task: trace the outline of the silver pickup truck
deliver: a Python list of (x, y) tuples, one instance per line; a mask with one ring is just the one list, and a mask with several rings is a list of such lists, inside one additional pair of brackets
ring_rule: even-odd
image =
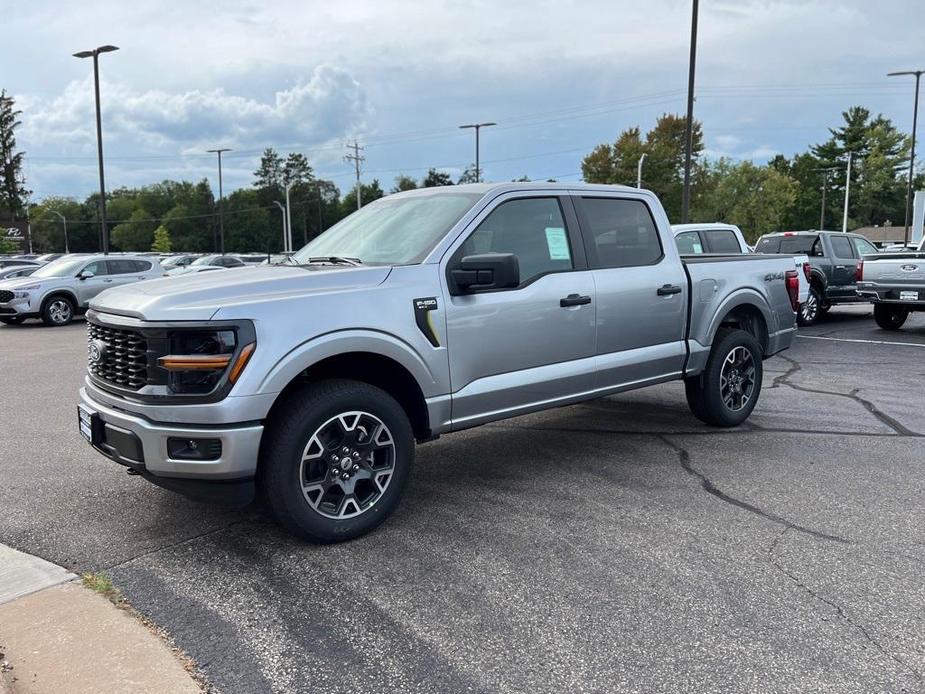
[(865, 255), (857, 270), (857, 294), (861, 297), (868, 299), (874, 304), (874, 317), (879, 327), (886, 330), (899, 330), (905, 322), (910, 312), (925, 311), (925, 254), (921, 245), (918, 252), (911, 252)]
[(749, 417), (762, 389), (762, 359), (788, 347), (794, 335), (798, 280), (791, 256), (704, 256), (681, 259), (660, 201), (648, 191), (612, 186), (519, 183), (467, 185), (409, 191), (374, 201), (313, 240), (285, 264), (156, 280), (99, 294), (88, 313), (88, 372), (78, 408), (80, 430), (95, 449), (152, 482), (195, 498), (246, 504), (260, 491), (279, 522), (310, 541), (329, 542), (354, 538), (376, 527), (396, 508), (410, 474), (416, 442), (493, 421), (673, 380), (683, 380), (692, 413), (711, 426), (736, 426)]

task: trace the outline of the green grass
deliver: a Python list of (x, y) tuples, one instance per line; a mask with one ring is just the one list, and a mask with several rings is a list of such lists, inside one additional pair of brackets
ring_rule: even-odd
[(89, 572), (82, 574), (81, 578), (84, 586), (91, 590), (100, 594), (105, 597), (116, 605), (122, 605), (125, 601), (119, 590), (114, 586), (110, 578), (104, 573), (98, 573)]

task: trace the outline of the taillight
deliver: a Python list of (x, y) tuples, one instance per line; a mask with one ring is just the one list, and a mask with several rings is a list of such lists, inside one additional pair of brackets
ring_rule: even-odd
[(864, 262), (859, 260), (856, 270), (855, 275), (855, 280), (859, 282), (863, 280), (863, 270)]
[(811, 280), (811, 270), (812, 266), (809, 262), (805, 262), (802, 264), (804, 275), (808, 282), (812, 281)]
[(787, 270), (785, 276), (785, 281), (792, 308), (795, 313), (799, 311), (799, 285), (798, 274), (796, 270)]

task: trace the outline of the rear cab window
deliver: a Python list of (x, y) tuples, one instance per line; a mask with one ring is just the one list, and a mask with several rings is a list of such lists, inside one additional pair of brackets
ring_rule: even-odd
[(734, 254), (741, 254), (742, 252), (738, 239), (733, 231), (726, 229), (717, 230), (713, 229), (704, 231), (709, 248), (711, 253)]

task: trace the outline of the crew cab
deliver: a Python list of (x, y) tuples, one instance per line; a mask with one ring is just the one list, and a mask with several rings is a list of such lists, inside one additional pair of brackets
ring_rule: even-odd
[(865, 301), (857, 295), (857, 275), (859, 262), (863, 256), (877, 253), (877, 249), (866, 238), (857, 234), (827, 231), (790, 231), (778, 233), (767, 234), (759, 238), (755, 248), (757, 253), (804, 254), (808, 256), (810, 267), (810, 286), (809, 297), (801, 309), (800, 325), (811, 325), (834, 305)]
[(761, 393), (763, 359), (789, 347), (795, 332), (796, 274), (791, 257), (724, 255), (681, 258), (664, 210), (652, 192), (619, 186), (514, 183), (474, 184), (408, 191), (374, 201), (313, 239), (285, 264), (175, 277), (107, 291), (95, 298), (88, 313), (88, 371), (78, 407), (78, 429), (96, 450), (149, 481), (195, 498), (247, 504), (259, 489), (279, 523), (308, 541), (329, 542), (354, 538), (378, 526), (396, 508), (412, 468), (415, 443), (514, 416), (674, 380), (683, 380), (691, 412), (709, 426), (734, 427), (748, 418)]
[(65, 256), (47, 263), (26, 277), (0, 281), (0, 322), (11, 325), (20, 323), (29, 318), (40, 318), (48, 326), (64, 326), (71, 322), (74, 316), (85, 312), (91, 299), (105, 289), (121, 286), (164, 275), (159, 262), (154, 257), (123, 255), (101, 255)]
[(864, 256), (858, 270), (857, 294), (864, 300), (874, 303), (874, 316), (878, 326), (885, 330), (899, 330), (912, 312), (925, 310), (925, 253), (921, 244), (917, 252), (885, 253)]
[[(672, 225), (672, 229), (679, 252), (683, 255), (688, 254), (696, 255), (705, 254), (747, 254), (753, 252), (746, 242), (744, 235), (738, 226), (725, 223), (690, 223)], [(811, 268), (808, 257), (804, 254), (793, 254), (794, 266), (798, 272), (799, 289), (798, 296), (799, 307), (798, 314), (798, 325), (809, 325), (812, 321), (807, 322), (807, 315), (814, 315), (814, 309), (808, 302), (809, 297)]]

